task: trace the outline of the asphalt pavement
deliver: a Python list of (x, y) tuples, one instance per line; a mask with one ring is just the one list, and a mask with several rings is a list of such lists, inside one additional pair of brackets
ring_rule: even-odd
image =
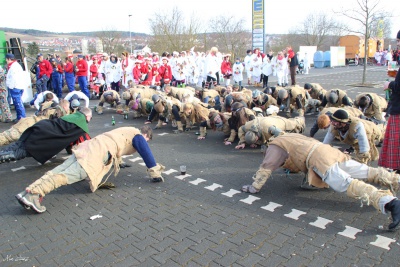
[[(46, 172), (63, 162), (68, 156), (65, 150), (42, 166), (31, 158), (0, 165), (0, 266), (243, 266), (399, 266), (400, 232), (387, 232), (390, 217), (379, 213), (371, 206), (361, 206), (360, 202), (330, 189), (306, 190), (300, 187), (304, 174), (287, 174), (282, 170), (276, 170), (258, 194), (252, 195), (240, 192), (241, 185), (250, 183), (262, 160), (261, 149), (234, 150), (235, 145), (224, 146), (222, 133), (209, 130), (206, 140), (198, 140), (194, 130), (175, 135), (171, 124), (154, 131), (153, 140), (149, 143), (157, 162), (166, 166), (164, 183), (151, 183), (142, 160), (137, 153), (123, 159), (133, 167), (122, 169), (117, 177), (111, 176), (109, 180), (117, 186), (113, 189), (91, 192), (87, 181), (61, 187), (45, 197), (43, 203), (48, 211), (40, 215), (26, 210), (19, 205), (14, 196)], [(367, 82), (374, 85), (367, 87), (353, 86), (361, 81), (362, 66), (337, 68), (311, 69), (310, 75), (297, 75), (297, 82), (302, 86), (307, 82), (320, 83), (325, 89), (342, 88), (353, 98), (360, 92), (374, 92), (384, 96), (383, 83), (387, 79), (385, 66), (368, 66)], [(115, 109), (106, 108), (103, 115), (94, 114), (89, 126), (92, 136), (123, 126), (140, 127), (146, 118), (124, 120), (123, 116), (115, 114)], [(318, 114), (306, 115), (307, 135)], [(179, 169), (182, 164), (187, 167), (187, 175), (181, 175)], [(315, 137), (322, 142), (325, 132), (320, 130)], [(11, 126), (2, 122), (0, 126), (1, 132)], [(271, 76), (269, 85), (276, 85), (276, 79)], [(94, 107), (99, 100), (90, 100), (90, 107)], [(115, 127), (110, 121), (113, 115), (116, 121)], [(33, 109), (27, 108), (28, 114), (33, 114)], [(334, 146), (345, 147), (337, 142)], [(89, 219), (98, 214), (96, 219)]]

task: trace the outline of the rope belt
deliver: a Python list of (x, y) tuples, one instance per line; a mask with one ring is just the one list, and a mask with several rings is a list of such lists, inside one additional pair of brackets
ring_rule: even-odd
[(320, 142), (316, 143), (315, 143), (307, 156), (306, 161), (306, 168), (309, 169), (309, 160), (311, 156), (318, 146), (319, 146), (323, 143), (318, 143)]

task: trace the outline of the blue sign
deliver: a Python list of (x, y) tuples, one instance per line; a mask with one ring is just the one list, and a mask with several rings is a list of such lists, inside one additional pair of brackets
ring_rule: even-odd
[(253, 3), (253, 11), (262, 11), (263, 9), (263, 0), (254, 0)]

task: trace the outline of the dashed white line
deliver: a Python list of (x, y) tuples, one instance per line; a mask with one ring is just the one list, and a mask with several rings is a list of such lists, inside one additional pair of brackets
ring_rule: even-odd
[(284, 214), (284, 216), (295, 220), (298, 220), (300, 216), (305, 214), (307, 213), (296, 209), (292, 209), (292, 211), (290, 213), (286, 214)]
[(260, 198), (259, 197), (255, 197), (255, 196), (250, 195), (245, 199), (241, 199), (240, 201), (250, 205), (251, 204), (255, 201), (260, 200)]
[(226, 196), (228, 197), (232, 197), (236, 194), (238, 194), (242, 192), (234, 189), (230, 189), (228, 192), (222, 193), (221, 194)]
[[(390, 244), (396, 242), (396, 240), (382, 236), (376, 234), (377, 240), (369, 243), (372, 245), (383, 249), (390, 250)], [(344, 230), (338, 234), (352, 239), (356, 239), (356, 235), (362, 231), (362, 230), (346, 225)], [(321, 217), (317, 217), (317, 220), (308, 224), (322, 229), (326, 229), (326, 226), (334, 221)], [(286, 217), (296, 220), (301, 216), (308, 213), (296, 209), (292, 209), (290, 213), (283, 215)], [(261, 209), (268, 210), (266, 211), (274, 212), (276, 208), (282, 207), (282, 205), (274, 202), (270, 202), (266, 206), (262, 206)], [(261, 198), (250, 195), (246, 198), (239, 201), (250, 205), (254, 202), (261, 199)], [(220, 194), (231, 197), (242, 192), (234, 189), (230, 189), (230, 190)], [(224, 186), (216, 183), (214, 183), (211, 185), (203, 188), (213, 191), (218, 188), (222, 188)], [(202, 178), (198, 178), (194, 180), (189, 182), (194, 185), (200, 185), (198, 184), (208, 181)], [(182, 180), (188, 177), (192, 176), (188, 174), (175, 176), (175, 178)], [(162, 173), (169, 174), (179, 171), (172, 169), (169, 170)], [(135, 162), (143, 159), (138, 157), (134, 159), (130, 159), (130, 161)], [(12, 170), (16, 170), (25, 169), (25, 167), (20, 167)], [(146, 165), (143, 163), (137, 163), (141, 165)]]
[(348, 226), (344, 226), (347, 228), (343, 231), (338, 233), (339, 234), (346, 237), (353, 239), (357, 238), (355, 236), (355, 235), (360, 232), (362, 232), (362, 230), (352, 227)]
[(197, 179), (190, 182), (188, 182), (194, 185), (197, 185), (201, 183), (207, 181), (201, 178), (197, 178)]
[(207, 189), (211, 191), (213, 191), (218, 188), (222, 188), (223, 186), (219, 184), (214, 183), (211, 185), (204, 188)]
[(176, 176), (174, 177), (180, 180), (183, 180), (184, 178), (191, 177), (191, 175), (187, 174), (183, 175)]
[(163, 133), (157, 134), (160, 136), (166, 135), (169, 134), (165, 132)]
[(177, 170), (171, 169), (162, 173), (169, 175), (175, 172), (179, 172)]
[(317, 220), (314, 222), (309, 223), (309, 224), (322, 229), (326, 229), (326, 225), (333, 222), (332, 220), (329, 220), (322, 217), (317, 217)]
[(370, 244), (387, 250), (390, 250), (390, 247), (389, 247), (391, 243), (396, 242), (396, 241), (397, 240), (393, 239), (378, 235), (375, 236), (377, 236), (377, 240), (373, 242), (370, 242)]
[(282, 205), (277, 203), (271, 202), (269, 202), (269, 204), (265, 206), (261, 207), (261, 208), (271, 212), (274, 212), (276, 208), (281, 207), (282, 207)]

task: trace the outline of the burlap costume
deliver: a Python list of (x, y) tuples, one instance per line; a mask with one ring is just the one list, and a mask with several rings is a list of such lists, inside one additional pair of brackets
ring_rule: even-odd
[[(309, 183), (317, 187), (326, 187), (328, 186), (317, 173), (323, 174), (325, 181), (333, 182), (339, 184), (343, 178), (335, 176), (331, 176), (331, 170), (335, 164), (340, 164), (350, 160), (350, 157), (337, 149), (311, 138), (298, 134), (283, 134), (271, 142), (268, 148), (263, 161), (259, 169), (253, 177), (252, 187), (258, 192), (270, 176), (272, 172), (280, 167), (288, 169), (294, 172), (302, 172), (307, 174)], [(388, 190), (379, 190), (373, 186), (359, 180), (350, 177), (349, 184), (346, 188), (348, 196), (356, 199), (360, 199), (367, 204), (371, 204), (378, 210), (385, 212), (382, 208), (385, 204), (394, 199), (392, 193)], [(384, 185), (398, 185), (398, 175), (395, 176), (381, 169), (368, 167), (367, 176), (359, 179), (365, 179), (370, 182), (377, 182)], [(273, 151), (284, 150), (284, 157), (280, 156), (278, 152)], [(380, 174), (389, 179), (384, 180), (379, 178)], [(282, 159), (284, 164), (280, 166)], [(361, 164), (359, 166), (365, 167), (365, 165)], [(248, 189), (248, 185), (243, 187)]]
[(7, 77), (6, 76), (2, 67), (0, 65), (0, 112), (1, 110), (0, 121), (2, 122), (11, 121), (12, 117), (12, 116), (9, 105), (7, 99), (8, 92), (5, 79)]
[[(336, 138), (344, 143), (354, 147), (356, 153), (356, 157), (355, 159), (363, 163), (367, 163), (370, 161), (374, 161), (379, 159), (379, 152), (374, 142), (378, 142), (382, 140), (384, 135), (381, 130), (377, 125), (372, 122), (358, 118), (352, 117), (346, 137), (344, 138), (341, 136), (338, 130), (335, 130), (333, 126), (330, 126), (330, 131)], [(370, 148), (369, 156), (362, 159), (357, 156), (360, 154), (360, 150), (358, 140), (353, 137), (356, 131), (355, 128), (360, 121), (364, 126)]]
[[(325, 108), (326, 107), (341, 107), (346, 106), (343, 102), (343, 98), (346, 97), (348, 98), (350, 102), (352, 102), (351, 98), (347, 96), (346, 92), (340, 89), (332, 89), (328, 91), (327, 91), (325, 95), (324, 100), (327, 101)], [(329, 95), (330, 95), (332, 91), (336, 92), (338, 96), (338, 99), (336, 103), (331, 103), (328, 101), (327, 100), (329, 99)], [(324, 104), (324, 101), (323, 102)]]
[(317, 83), (310, 83), (311, 87), (310, 91), (309, 89), (309, 94), (312, 99), (316, 99), (322, 101), (324, 96), (326, 95), (327, 91), (324, 89), (323, 89), (321, 85)]
[[(122, 156), (132, 154), (136, 152), (135, 148), (132, 145), (133, 136), (141, 134), (138, 129), (131, 127), (122, 127), (117, 129), (101, 134), (92, 139), (82, 143), (73, 150), (76, 161), (86, 173), (87, 178), (89, 181), (91, 191), (95, 192), (104, 179), (107, 180), (112, 173), (109, 171), (113, 170), (115, 177), (119, 172), (120, 168), (119, 165), (122, 161)], [(65, 174), (55, 173), (50, 171), (32, 184), (26, 189), (34, 194), (39, 194), (43, 196), (57, 188), (68, 183), (68, 178)], [(164, 169), (164, 166), (157, 164), (158, 165), (148, 170), (151, 178), (157, 177), (161, 177), (161, 173)]]
[[(258, 99), (253, 98), (250, 107), (257, 107), (261, 108), (264, 114), (265, 115), (266, 110), (272, 105), (277, 106), (277, 100), (270, 95), (262, 93), (256, 98)], [(265, 96), (269, 97), (268, 98), (268, 100), (264, 103)]]
[[(277, 103), (278, 105), (283, 104), (286, 106), (285, 111), (289, 113), (293, 113), (291, 112), (296, 111), (299, 113), (299, 116), (304, 116), (306, 100), (306, 92), (302, 87), (296, 86), (289, 86), (291, 87), (280, 89), (281, 90), (287, 90), (288, 95), (287, 99), (283, 100), (282, 99), (278, 99)], [(301, 103), (296, 103), (299, 101)]]
[(0, 134), (0, 146), (8, 145), (10, 143), (18, 141), (24, 131), (39, 121), (44, 119), (55, 118), (61, 117), (70, 113), (68, 109), (66, 110), (60, 106), (55, 107), (46, 109), (40, 113), (44, 115), (22, 118), (14, 125), (9, 129), (1, 133)]
[(348, 106), (345, 106), (340, 108), (338, 107), (327, 107), (323, 108), (320, 112), (320, 115), (328, 113), (332, 114), (339, 109), (343, 109), (344, 110), (348, 113), (350, 117), (358, 117), (364, 114), (359, 109)]
[[(344, 109), (348, 113), (350, 117), (358, 117), (364, 114), (358, 109), (349, 106), (345, 106), (340, 108), (336, 107), (327, 107), (323, 108), (320, 112), (320, 114), (316, 121), (314, 123), (310, 130), (310, 136), (313, 137), (318, 131), (320, 129), (318, 125), (318, 118), (320, 118), (320, 116), (327, 114), (327, 116), (329, 116), (339, 109)], [(327, 123), (321, 128), (327, 129), (324, 127), (329, 127), (329, 119), (327, 119)], [(383, 128), (385, 126), (381, 125), (383, 126), (378, 126)]]
[(152, 107), (153, 109), (154, 104), (152, 100), (147, 98), (139, 98), (141, 99), (131, 100), (128, 105), (129, 109), (134, 109), (132, 110), (137, 111), (138, 114), (133, 117), (147, 116), (150, 114)]
[[(103, 112), (103, 107), (104, 103), (107, 103), (111, 105), (115, 105), (117, 110), (117, 113), (122, 113), (123, 111), (123, 107), (121, 101), (120, 96), (118, 92), (114, 90), (107, 90), (109, 91), (105, 91), (100, 98), (100, 101), (96, 108), (96, 110), (98, 114), (102, 114)], [(111, 101), (106, 100), (107, 96), (111, 96)]]
[[(209, 121), (209, 116), (210, 110), (206, 107), (205, 107), (203, 103), (199, 103), (197, 104), (184, 104), (183, 107), (184, 114), (186, 122), (186, 129), (190, 129), (193, 124), (197, 123), (199, 124), (205, 121)], [(206, 127), (199, 127), (200, 137), (205, 137), (206, 135)]]
[[(188, 98), (188, 96), (189, 96), (193, 97), (195, 94), (195, 90), (192, 88), (179, 88), (170, 86), (169, 89), (170, 90), (167, 95), (175, 98), (179, 100), (179, 101), (183, 101), (184, 98)], [(167, 88), (166, 90), (168, 90)]]
[(356, 96), (356, 98), (354, 102), (354, 108), (358, 108), (362, 109), (359, 106), (359, 102), (360, 98), (366, 96), (370, 98), (370, 104), (363, 112), (366, 117), (373, 118), (373, 117), (378, 120), (383, 121), (384, 119), (383, 115), (381, 114), (386, 110), (387, 106), (387, 102), (386, 99), (374, 93), (364, 93)]
[(135, 88), (131, 88), (125, 92), (124, 91), (123, 98), (125, 100), (131, 100), (136, 99), (140, 94), (140, 98), (147, 98), (151, 99), (154, 94), (159, 94), (159, 91), (157, 91), (151, 88), (145, 87), (133, 87)]
[(304, 132), (305, 128), (305, 118), (301, 117), (289, 118), (289, 119), (279, 116), (271, 116), (267, 117), (257, 117), (253, 120), (248, 122), (244, 125), (239, 128), (238, 133), (239, 141), (238, 145), (245, 144), (245, 136), (246, 132), (251, 131), (255, 132), (259, 137), (259, 138), (256, 144), (260, 145), (268, 143), (274, 134), (269, 131), (269, 127), (274, 126), (278, 129), (288, 132), (296, 133), (300, 133)]

